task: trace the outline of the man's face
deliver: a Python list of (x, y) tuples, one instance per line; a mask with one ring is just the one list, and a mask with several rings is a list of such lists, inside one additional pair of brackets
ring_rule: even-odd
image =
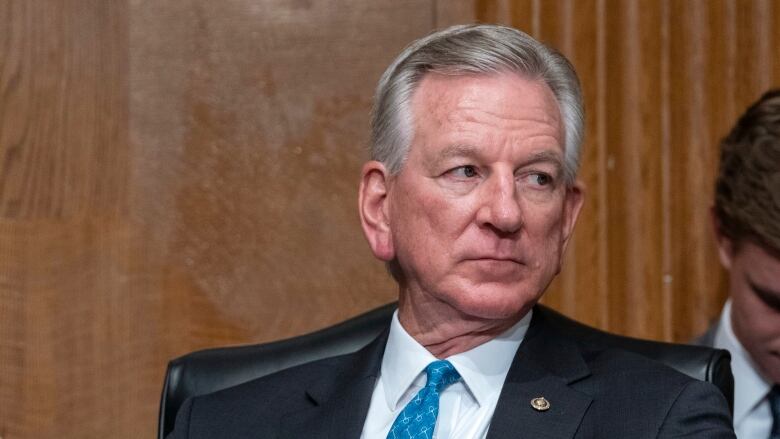
[(780, 383), (780, 257), (769, 253), (759, 246), (747, 241), (735, 248), (727, 238), (720, 238), (720, 253), (722, 262), (729, 271), (729, 285), (732, 302), (732, 323), (735, 334), (766, 377), (774, 383)]
[(449, 76), (428, 73), (414, 95), (411, 106), (415, 127), (414, 138), (405, 164), (399, 174), (388, 178), (387, 209), (392, 249), (404, 275), (401, 300), (442, 301), (467, 315), (491, 319), (507, 318), (526, 312), (540, 297), (560, 268), (562, 254), (580, 209), (582, 198), (579, 186), (567, 189), (563, 175), (564, 136), (559, 110), (552, 91), (542, 82), (527, 80), (512, 74), (484, 76)]

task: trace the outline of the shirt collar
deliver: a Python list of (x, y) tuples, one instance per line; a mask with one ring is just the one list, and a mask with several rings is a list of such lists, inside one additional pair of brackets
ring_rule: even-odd
[(771, 383), (758, 373), (758, 369), (749, 354), (734, 334), (731, 319), (731, 300), (729, 299), (725, 304), (715, 336), (715, 346), (726, 349), (732, 354), (731, 368), (735, 378), (734, 401), (734, 422), (736, 426), (760, 403), (771, 389)]
[[(480, 406), (489, 402), (490, 398), (500, 391), (517, 350), (526, 333), (532, 317), (532, 311), (529, 311), (521, 320), (499, 336), (468, 351), (447, 358), (455, 367), (461, 375), (463, 381)], [(395, 408), (406, 391), (423, 372), (426, 366), (437, 358), (410, 336), (401, 325), (396, 311), (393, 316), (381, 368), (381, 377), (388, 406), (391, 410)]]

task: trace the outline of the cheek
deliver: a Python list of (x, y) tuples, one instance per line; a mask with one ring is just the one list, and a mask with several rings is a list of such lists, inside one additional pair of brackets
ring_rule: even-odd
[(456, 205), (443, 198), (413, 191), (409, 191), (398, 194), (396, 207), (391, 213), (391, 226), (399, 255), (403, 257), (419, 256), (425, 258), (429, 258), (442, 252), (438, 247), (445, 246), (453, 240), (452, 231), (458, 217)]
[(525, 227), (530, 238), (534, 245), (540, 247), (537, 250), (544, 256), (557, 257), (561, 249), (563, 230), (563, 220), (562, 209), (558, 208), (552, 209), (538, 209), (528, 209), (527, 211), (532, 213), (527, 216)]
[[(467, 196), (451, 196), (432, 190), (406, 194), (409, 200), (406, 207), (408, 220), (413, 224), (417, 232), (427, 233), (429, 239), (435, 235), (453, 240), (457, 238), (458, 232), (463, 230), (474, 218), (474, 198)], [(419, 235), (417, 239), (426, 238)]]

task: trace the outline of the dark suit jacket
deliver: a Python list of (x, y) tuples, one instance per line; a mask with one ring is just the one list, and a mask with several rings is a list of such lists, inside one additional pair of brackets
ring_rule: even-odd
[[(489, 428), (488, 439), (519, 438), (674, 438), (734, 438), (727, 401), (712, 384), (695, 380), (639, 355), (605, 346), (604, 338), (610, 336), (597, 331), (582, 333), (574, 331), (553, 312), (537, 305), (530, 327), (511, 365)], [(239, 439), (304, 438), (359, 439), (380, 367), (387, 336), (386, 332), (357, 353), (317, 361), (292, 368), (222, 391), (188, 400), (180, 410), (170, 439), (234, 438)], [(540, 395), (550, 402), (551, 408), (543, 412), (534, 410), (529, 402)]]

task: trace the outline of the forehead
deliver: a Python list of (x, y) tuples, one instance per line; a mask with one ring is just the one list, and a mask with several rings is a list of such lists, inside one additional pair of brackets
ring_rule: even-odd
[(461, 142), (478, 144), (498, 140), (507, 144), (541, 145), (562, 150), (563, 132), (560, 111), (554, 94), (542, 80), (529, 79), (512, 73), (502, 73), (478, 75), (449, 75), (429, 73), (422, 80), (412, 99), (412, 108), (415, 140), (413, 144), (421, 142), (428, 147), (432, 143), (444, 143)]
[[(509, 113), (516, 112), (526, 112), (540, 119), (549, 119), (560, 122), (560, 113), (555, 96), (550, 88), (541, 79), (529, 79), (514, 73), (477, 74), (459, 75), (448, 75), (436, 73), (429, 73), (424, 76), (412, 98), (412, 108), (436, 109), (453, 111), (458, 109), (479, 108)], [(430, 117), (430, 113), (416, 113), (415, 116)]]

